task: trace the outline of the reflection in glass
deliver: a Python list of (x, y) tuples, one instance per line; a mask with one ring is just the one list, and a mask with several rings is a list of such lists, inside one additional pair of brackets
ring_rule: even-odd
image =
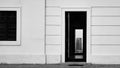
[(76, 29), (75, 32), (75, 53), (82, 53), (83, 51), (83, 29)]

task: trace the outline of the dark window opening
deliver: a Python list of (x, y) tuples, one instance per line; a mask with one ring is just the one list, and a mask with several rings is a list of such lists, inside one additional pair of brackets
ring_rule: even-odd
[(16, 13), (17, 15), (17, 11), (0, 11), (0, 41), (16, 41), (16, 34), (17, 30), (16, 29), (17, 21), (17, 17)]

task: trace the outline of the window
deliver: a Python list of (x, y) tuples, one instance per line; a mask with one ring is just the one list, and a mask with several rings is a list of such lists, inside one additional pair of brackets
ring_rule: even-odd
[(0, 45), (20, 45), (20, 8), (0, 8)]

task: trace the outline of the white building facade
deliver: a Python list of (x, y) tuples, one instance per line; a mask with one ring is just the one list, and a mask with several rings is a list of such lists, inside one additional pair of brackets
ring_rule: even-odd
[(65, 11), (86, 11), (87, 13), (87, 29), (86, 56), (86, 63), (105, 64), (120, 64), (120, 60), (119, 62), (120, 56), (120, 22), (120, 0), (0, 0), (0, 10), (12, 10), (16, 8), (18, 14), (17, 15), (19, 19), (16, 20), (18, 20), (17, 24), (20, 24), (16, 27), (19, 27), (17, 32), (19, 36), (18, 44), (14, 44), (8, 45), (11, 43), (5, 41), (6, 44), (1, 44), (2, 43), (0, 40), (0, 63), (17, 64), (51, 64), (62, 63), (66, 63), (65, 58)]

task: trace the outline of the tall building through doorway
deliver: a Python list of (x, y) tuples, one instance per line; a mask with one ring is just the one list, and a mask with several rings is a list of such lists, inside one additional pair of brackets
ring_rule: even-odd
[(87, 31), (87, 23), (86, 25), (87, 21), (87, 12), (85, 11), (66, 11), (65, 14), (65, 62), (86, 62), (86, 52), (87, 52), (86, 50), (87, 34), (86, 35)]

